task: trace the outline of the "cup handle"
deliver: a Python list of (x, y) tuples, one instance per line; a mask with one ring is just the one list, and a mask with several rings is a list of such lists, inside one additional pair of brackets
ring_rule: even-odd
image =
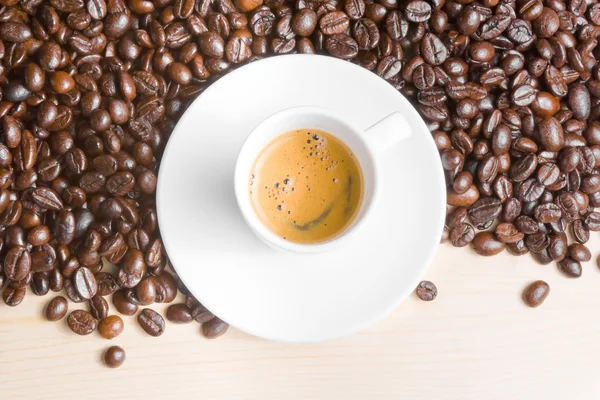
[(402, 113), (398, 112), (395, 112), (380, 120), (367, 129), (366, 130), (366, 137), (367, 141), (373, 148), (377, 152), (383, 152), (393, 145), (409, 137), (412, 132), (408, 122)]

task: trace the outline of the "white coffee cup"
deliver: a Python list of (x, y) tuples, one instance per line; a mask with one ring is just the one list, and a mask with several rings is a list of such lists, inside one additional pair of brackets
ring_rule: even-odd
[[(386, 150), (410, 135), (410, 127), (403, 115), (399, 112), (393, 113), (364, 130), (348, 120), (325, 108), (302, 106), (280, 111), (263, 120), (250, 134), (242, 146), (236, 162), (234, 181), (234, 188), (237, 202), (243, 217), (250, 228), (262, 241), (276, 249), (301, 253), (322, 252), (341, 245), (365, 224), (371, 212), (376, 206), (381, 184), (381, 173), (378, 160)], [(265, 226), (256, 214), (251, 203), (248, 187), (252, 167), (256, 159), (265, 146), (277, 137), (288, 132), (299, 129), (315, 129), (324, 131), (337, 137), (350, 148), (361, 166), (363, 174), (364, 197), (358, 213), (349, 227), (331, 240), (313, 244), (303, 244), (291, 242), (280, 237)]]

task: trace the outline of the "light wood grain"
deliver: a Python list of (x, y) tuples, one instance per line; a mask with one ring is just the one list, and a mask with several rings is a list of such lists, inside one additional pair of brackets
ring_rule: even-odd
[[(291, 345), (262, 341), (233, 329), (220, 339), (209, 341), (200, 336), (197, 323), (180, 326), (169, 324), (162, 338), (146, 336), (133, 318), (126, 317), (126, 329), (121, 336), (109, 342), (95, 334), (80, 338), (69, 331), (65, 321), (54, 323), (44, 321), (40, 314), (51, 296), (40, 298), (31, 295), (16, 309), (0, 304), (0, 397), (4, 399), (211, 399), (393, 399), (528, 400), (597, 399), (600, 394), (597, 366), (600, 355), (600, 295), (600, 271), (596, 265), (597, 250), (580, 279), (569, 279), (559, 273), (555, 265), (540, 266), (528, 256), (514, 257), (507, 253), (491, 258), (476, 257), (470, 249), (455, 249), (442, 244), (427, 277), (438, 285), (439, 295), (435, 302), (425, 303), (412, 296), (387, 318), (369, 329), (347, 338), (319, 345)], [(551, 286), (550, 296), (540, 308), (531, 310), (522, 304), (520, 295), (526, 284), (537, 279), (545, 279)], [(115, 371), (104, 367), (100, 361), (102, 351), (114, 343), (123, 346), (127, 352), (127, 362)], [(595, 236), (589, 246), (600, 250), (600, 240)]]

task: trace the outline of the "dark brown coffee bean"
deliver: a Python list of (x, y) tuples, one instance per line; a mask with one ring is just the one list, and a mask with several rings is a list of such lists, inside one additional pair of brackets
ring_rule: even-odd
[(34, 202), (42, 208), (51, 210), (56, 211), (60, 211), (63, 207), (63, 203), (57, 193), (51, 189), (46, 187), (39, 187), (32, 192), (32, 198)]
[(567, 239), (565, 234), (560, 234), (552, 233), (549, 237), (549, 245), (547, 249), (549, 254), (553, 261), (559, 261), (563, 260), (567, 253)]
[(478, 232), (475, 236), (471, 244), (476, 253), (483, 256), (490, 256), (498, 254), (503, 251), (506, 246), (504, 243), (496, 239), (496, 237), (490, 232)]
[(106, 365), (111, 368), (117, 368), (121, 366), (125, 361), (126, 355), (124, 349), (118, 346), (112, 346), (107, 349), (103, 356), (103, 360)]
[(568, 253), (571, 258), (576, 261), (581, 262), (587, 262), (591, 260), (591, 253), (589, 249), (585, 245), (577, 243), (574, 243), (568, 246)]
[(430, 301), (434, 300), (437, 296), (437, 288), (433, 282), (427, 281), (421, 281), (418, 285), (416, 289), (416, 293), (419, 298), (424, 301)]
[(119, 313), (130, 316), (135, 315), (138, 309), (138, 306), (129, 302), (125, 294), (124, 290), (117, 290), (113, 295), (112, 300), (113, 304)]
[(530, 307), (534, 308), (540, 306), (545, 300), (550, 292), (550, 288), (548, 284), (543, 281), (539, 280), (532, 283), (526, 287), (523, 293), (523, 302)]
[(25, 278), (31, 272), (31, 257), (29, 251), (25, 247), (17, 245), (9, 250), (5, 257), (4, 264), (4, 272), (7, 278), (14, 281), (19, 281)]
[(91, 314), (86, 311), (82, 310), (75, 310), (68, 315), (67, 321), (70, 328), (73, 332), (79, 335), (87, 335), (93, 332), (96, 328), (97, 324), (97, 320), (93, 318)]
[(26, 292), (26, 288), (14, 288), (9, 286), (5, 288), (2, 294), (2, 297), (5, 304), (11, 307), (15, 307), (19, 305), (23, 300), (25, 296)]
[(500, 201), (495, 198), (488, 197), (484, 198), (481, 198), (472, 205), (469, 209), (469, 217), (473, 223), (473, 224), (477, 225), (482, 224), (488, 221), (492, 221), (499, 216), (502, 211), (502, 205)]
[(539, 231), (532, 234), (527, 235), (525, 239), (525, 243), (530, 251), (540, 252), (545, 249), (549, 247), (549, 237), (543, 232)]
[(552, 203), (547, 203), (545, 204), (541, 204), (534, 209), (534, 215), (536, 219), (540, 222), (545, 223), (549, 223), (554, 222), (561, 218), (562, 214), (561, 209), (556, 205)]
[(413, 22), (424, 22), (428, 20), (431, 16), (431, 6), (427, 2), (418, 0), (414, 0), (407, 4), (405, 11), (405, 15), (408, 21)]
[(226, 333), (229, 327), (228, 324), (217, 317), (215, 317), (210, 320), (206, 322), (202, 323), (201, 331), (203, 336), (209, 339), (213, 339), (221, 336)]
[(75, 288), (80, 296), (84, 299), (90, 299), (96, 295), (98, 288), (96, 280), (92, 272), (88, 268), (84, 267), (80, 267), (73, 275), (73, 281)]
[(148, 334), (156, 337), (162, 335), (165, 329), (165, 322), (162, 316), (153, 310), (146, 308), (139, 314), (137, 318), (138, 322), (144, 331)]
[(43, 296), (47, 294), (50, 290), (49, 283), (49, 277), (47, 272), (37, 272), (32, 274), (32, 278), (30, 287), (33, 293), (37, 296)]
[(336, 57), (344, 59), (350, 59), (356, 56), (358, 52), (358, 45), (356, 41), (350, 37), (344, 34), (333, 34), (326, 39), (325, 47), (329, 53)]
[(319, 23), (320, 30), (326, 35), (341, 34), (347, 30), (349, 26), (349, 20), (348, 15), (341, 11), (334, 11), (324, 15), (320, 20)]
[(515, 198), (509, 198), (506, 202), (503, 209), (503, 220), (507, 222), (514, 222), (520, 214), (522, 208), (522, 204), (520, 200)]
[(516, 226), (511, 223), (505, 222), (499, 224), (496, 228), (495, 233), (496, 237), (503, 243), (516, 243), (524, 239), (524, 234), (518, 230)]
[(107, 302), (104, 298), (99, 295), (92, 297), (88, 302), (88, 306), (90, 314), (96, 319), (100, 321), (105, 319), (108, 315), (109, 307)]
[(173, 304), (167, 308), (166, 316), (169, 321), (173, 323), (182, 324), (189, 323), (193, 321), (190, 307), (185, 304)]
[(208, 321), (216, 317), (205, 307), (195, 299), (192, 297), (188, 296), (186, 303), (190, 307), (191, 311), (191, 315), (194, 320), (199, 323), (203, 323)]
[(68, 310), (68, 302), (63, 296), (59, 296), (52, 299), (47, 305), (45, 311), (45, 316), (48, 321), (57, 321), (63, 318), (66, 314)]
[(559, 270), (564, 274), (569, 277), (576, 278), (580, 277), (582, 273), (582, 270), (580, 262), (573, 259), (567, 256), (566, 258), (559, 262), (558, 265)]
[(447, 59), (448, 55), (447, 49), (441, 40), (437, 36), (433, 34), (427, 33), (423, 38), (420, 45), (421, 53), (422, 56), (426, 62), (432, 65), (441, 65)]
[(450, 232), (450, 239), (454, 247), (463, 247), (472, 242), (475, 235), (475, 231), (472, 225), (465, 223), (460, 223), (453, 227)]

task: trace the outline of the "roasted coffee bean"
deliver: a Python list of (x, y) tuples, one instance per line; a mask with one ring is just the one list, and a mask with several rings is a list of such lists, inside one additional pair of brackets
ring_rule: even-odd
[(97, 295), (88, 301), (88, 306), (90, 314), (96, 319), (101, 321), (105, 319), (108, 315), (109, 307), (107, 301), (101, 296)]
[(162, 316), (153, 310), (146, 308), (139, 314), (137, 318), (138, 322), (144, 331), (148, 334), (152, 336), (161, 336), (165, 329), (165, 322)]
[(113, 304), (119, 313), (130, 316), (134, 315), (138, 309), (138, 305), (130, 303), (125, 295), (125, 291), (121, 289), (114, 292), (112, 299)]
[(173, 323), (182, 324), (189, 323), (193, 321), (191, 310), (189, 306), (185, 304), (173, 304), (167, 308), (166, 316), (169, 321)]
[(93, 318), (91, 314), (86, 311), (82, 310), (75, 310), (68, 315), (67, 321), (70, 329), (75, 333), (79, 335), (87, 335), (93, 332), (96, 328), (97, 324), (97, 320)]
[(124, 328), (124, 323), (120, 316), (114, 315), (110, 315), (103, 319), (98, 323), (98, 331), (101, 336), (106, 339), (112, 339), (116, 337), (121, 334)]
[(430, 301), (434, 300), (437, 296), (437, 288), (433, 282), (427, 281), (421, 281), (418, 285), (415, 292), (419, 298), (424, 301)]
[(57, 321), (63, 318), (66, 314), (68, 310), (68, 302), (63, 296), (59, 296), (54, 298), (50, 301), (46, 307), (45, 312), (45, 316), (48, 321)]
[(33, 293), (37, 296), (43, 296), (47, 294), (50, 290), (49, 283), (49, 277), (47, 272), (37, 272), (32, 274), (31, 289)]
[(5, 257), (4, 264), (4, 272), (7, 278), (14, 281), (19, 281), (25, 278), (31, 272), (31, 257), (29, 252), (24, 246), (17, 245), (9, 250)]
[(502, 211), (502, 204), (498, 199), (490, 197), (481, 198), (472, 205), (469, 209), (469, 217), (474, 225), (478, 225), (484, 223), (488, 221), (492, 221), (499, 216)]
[(526, 287), (523, 293), (523, 300), (527, 306), (534, 308), (539, 306), (545, 301), (547, 297), (550, 292), (550, 288), (548, 284), (543, 281), (539, 280), (532, 283)]
[(540, 222), (545, 223), (549, 223), (554, 222), (561, 218), (562, 214), (561, 209), (556, 205), (552, 203), (544, 203), (546, 204), (541, 204), (534, 209), (534, 215), (536, 219)]
[(568, 256), (558, 263), (558, 267), (560, 271), (564, 274), (569, 277), (576, 278), (580, 277), (582, 273), (582, 270), (580, 262), (573, 259)]
[(567, 253), (567, 240), (566, 235), (562, 233), (558, 234), (554, 233), (549, 235), (549, 244), (547, 250), (549, 254), (553, 261), (559, 261), (563, 260)]
[(203, 336), (209, 339), (213, 339), (221, 336), (226, 333), (229, 327), (228, 324), (217, 317), (215, 317), (210, 320), (206, 322), (202, 323), (201, 331)]
[(502, 242), (497, 239), (491, 232), (478, 232), (475, 236), (471, 244), (476, 253), (483, 256), (490, 256), (498, 254), (503, 251), (506, 245)]
[(465, 223), (459, 223), (458, 225), (454, 226), (450, 232), (450, 239), (454, 247), (463, 247), (472, 242), (475, 235), (475, 231), (472, 225)]
[(501, 223), (496, 227), (495, 234), (498, 239), (499, 240), (504, 243), (515, 243), (523, 240), (525, 235), (517, 229), (517, 228), (514, 224), (507, 222), (503, 222), (505, 223)]
[(515, 243), (510, 243), (506, 244), (506, 246), (509, 252), (514, 255), (523, 255), (528, 253), (529, 251), (526, 246), (524, 240), (522, 240)]
[(19, 305), (23, 300), (25, 296), (26, 292), (26, 288), (14, 288), (10, 286), (5, 288), (2, 294), (2, 297), (5, 304), (11, 307), (15, 307)]
[(591, 231), (600, 231), (600, 212), (589, 212), (591, 213), (586, 214), (583, 221), (586, 228)]
[(80, 296), (84, 299), (90, 299), (96, 295), (98, 288), (97, 284), (96, 279), (91, 271), (86, 267), (81, 267), (73, 274), (73, 280), (75, 288)]
[(121, 366), (125, 362), (126, 356), (124, 349), (118, 346), (112, 346), (106, 350), (103, 356), (104, 363), (110, 368), (117, 368)]
[(568, 246), (568, 253), (571, 258), (576, 261), (581, 262), (587, 262), (591, 260), (591, 253), (589, 249), (585, 245), (577, 243), (574, 243)]

